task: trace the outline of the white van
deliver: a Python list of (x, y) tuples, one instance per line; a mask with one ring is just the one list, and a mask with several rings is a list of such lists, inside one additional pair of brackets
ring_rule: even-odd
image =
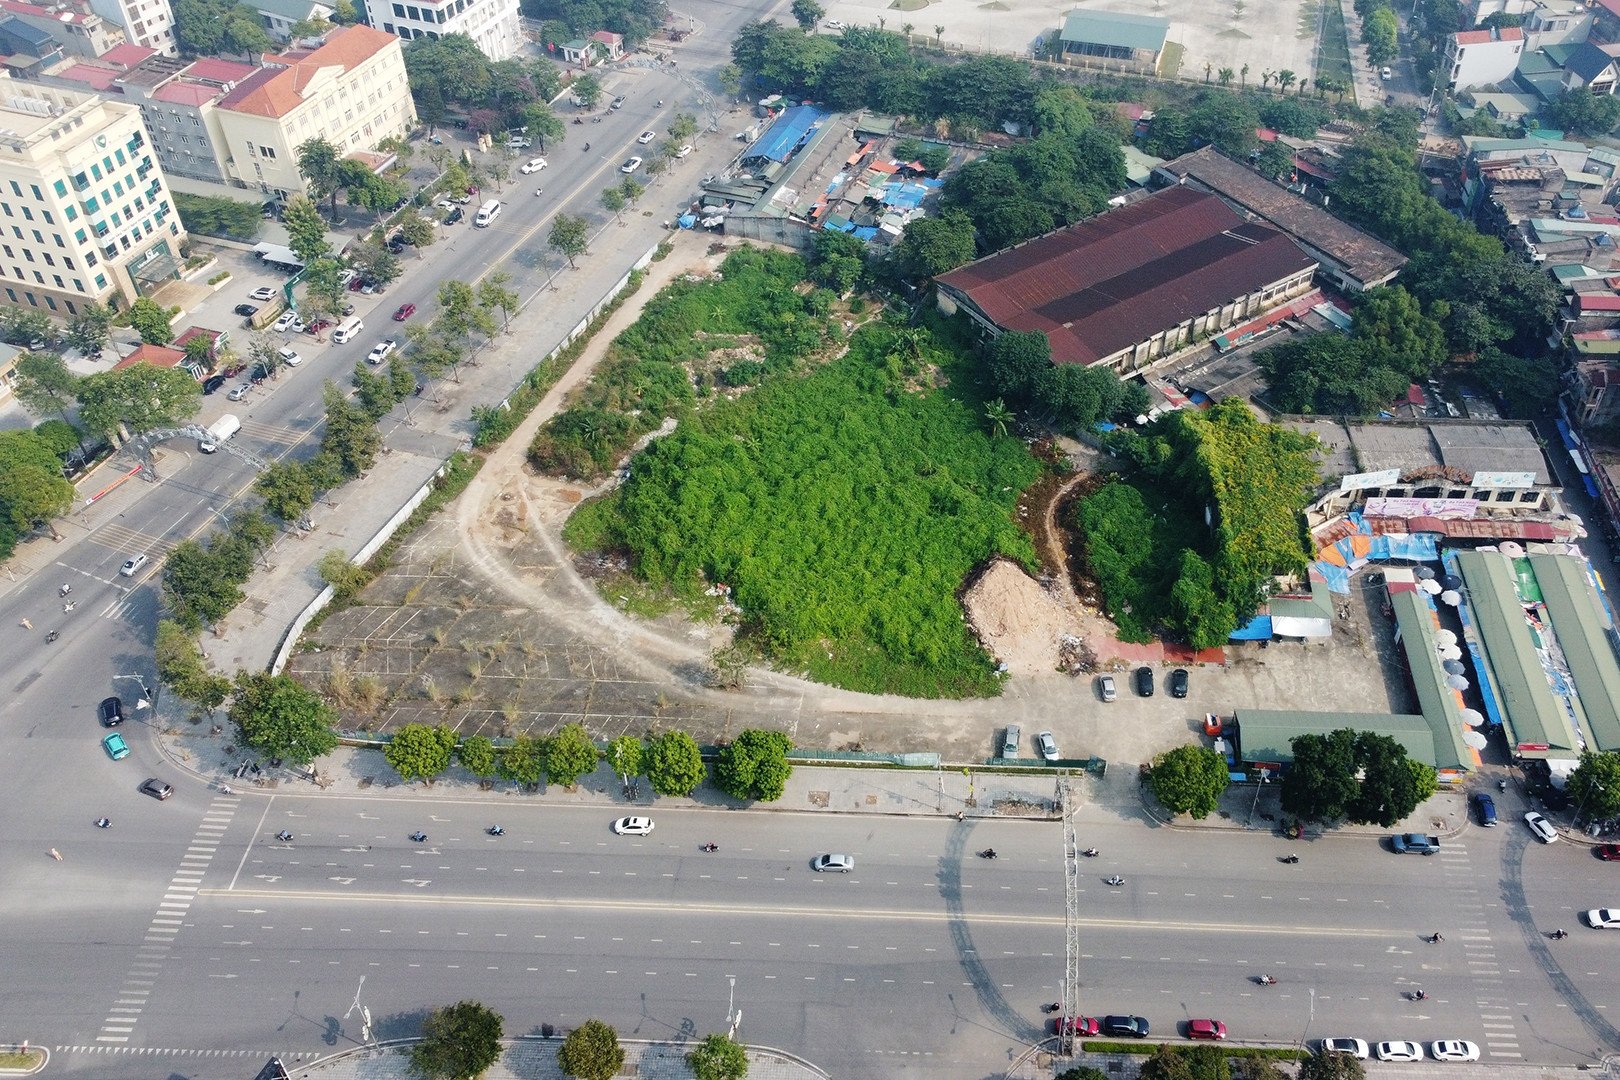
[(344, 344), (353, 339), (364, 328), (361, 319), (357, 316), (350, 316), (339, 323), (333, 331), (332, 338), (335, 344)]
[(210, 454), (216, 452), (220, 444), (226, 441), (240, 430), (241, 424), (237, 416), (228, 413), (221, 416), (207, 428), (205, 436), (199, 439), (198, 448), (200, 452)]
[(476, 214), (474, 223), (476, 227), (488, 227), (500, 213), (501, 205), (498, 200), (491, 199), (482, 204)]

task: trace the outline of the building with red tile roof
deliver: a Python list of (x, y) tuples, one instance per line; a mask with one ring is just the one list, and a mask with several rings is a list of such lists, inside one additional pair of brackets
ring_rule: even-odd
[(1193, 341), (1203, 339), (1309, 290), (1317, 264), (1279, 231), (1241, 217), (1216, 196), (1178, 186), (960, 267), (936, 278), (939, 307), (948, 313), (963, 311), (990, 337), (1010, 330), (1043, 332), (1051, 343), (1053, 363), (1111, 367), (1122, 376), (1145, 370)]
[(0, 0), (0, 11), (32, 28), (49, 34), (68, 55), (87, 59), (95, 57), (125, 41), (125, 34), (120, 26), (110, 23), (94, 12), (55, 7), (47, 7), (18, 0)]

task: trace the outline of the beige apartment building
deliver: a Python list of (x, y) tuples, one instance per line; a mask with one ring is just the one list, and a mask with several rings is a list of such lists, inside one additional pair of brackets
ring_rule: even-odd
[(102, 18), (122, 28), (130, 43), (152, 49), (167, 56), (178, 56), (178, 50), (174, 32), (174, 18), (170, 0), (88, 0), (90, 8)]
[(238, 83), (216, 106), (211, 117), (218, 126), (219, 147), (232, 182), (279, 195), (304, 192), (307, 185), (297, 169), (296, 148), (313, 137), (324, 137), (346, 155), (372, 151), (382, 139), (406, 135), (416, 122), (399, 38), (367, 26), (352, 26), (333, 32), (319, 48), (265, 56), (265, 68)]
[(178, 276), (180, 247), (186, 236), (137, 106), (66, 89), (19, 82), (0, 70), (0, 303), (38, 309), (62, 319), (74, 315), (88, 300), (123, 309), (154, 286)]

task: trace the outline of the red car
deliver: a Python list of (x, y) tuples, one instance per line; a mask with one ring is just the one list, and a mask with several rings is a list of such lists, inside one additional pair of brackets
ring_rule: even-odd
[(1211, 1019), (1193, 1019), (1188, 1022), (1187, 1037), (1191, 1039), (1224, 1040), (1227, 1034), (1226, 1026), (1222, 1021)]
[(416, 305), (409, 303), (401, 305), (392, 316), (394, 321), (402, 322), (406, 320), (414, 314), (416, 310)]
[(305, 332), (311, 335), (318, 335), (333, 325), (331, 320), (322, 318), (314, 320), (306, 325)]
[(1605, 861), (1620, 861), (1620, 844), (1607, 844), (1599, 846), (1595, 849), (1595, 853), (1598, 858)]
[[(1100, 1024), (1096, 1018), (1082, 1016), (1073, 1018), (1068, 1021), (1068, 1034), (1075, 1036), (1085, 1037), (1096, 1036), (1100, 1031)], [(1055, 1023), (1056, 1033), (1062, 1034), (1063, 1019), (1059, 1018)]]

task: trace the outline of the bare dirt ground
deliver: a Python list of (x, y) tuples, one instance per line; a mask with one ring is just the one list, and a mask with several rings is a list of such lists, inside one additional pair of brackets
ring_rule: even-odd
[(1227, 666), (1199, 668), (1188, 702), (1162, 695), (1104, 705), (1089, 680), (1060, 672), (1065, 636), (1084, 641), (1102, 669), (1122, 666), (1118, 644), (1092, 597), (1075, 595), (1065, 571), (1074, 557), (1065, 508), (1098, 463), (1077, 445), (1062, 448), (1081, 472), (1031, 491), (1022, 506), (1045, 569), (1039, 582), (1011, 564), (992, 565), (968, 593), (967, 611), (1009, 670), (1002, 697), (990, 700), (930, 701), (852, 693), (766, 669), (751, 669), (741, 690), (717, 691), (707, 686), (708, 656), (730, 636), (727, 627), (674, 615), (642, 620), (624, 613), (624, 600), (581, 576), (559, 534), (570, 512), (598, 489), (536, 475), (526, 465), (524, 453), (537, 427), (560, 409), (650, 297), (681, 274), (709, 274), (722, 256), (706, 251), (708, 238), (681, 233), (670, 258), (652, 265), (641, 291), (625, 303), (514, 436), (495, 452), (461, 498), (401, 546), (393, 567), (365, 590), (359, 603), (329, 617), (293, 658), (292, 670), (336, 699), (349, 727), (385, 730), (407, 722), (452, 723), (467, 733), (545, 732), (578, 721), (600, 739), (678, 727), (711, 744), (758, 725), (784, 730), (801, 746), (893, 752), (935, 751), (952, 763), (993, 757), (999, 726), (1011, 722), (1055, 732), (1065, 757), (1101, 756), (1128, 765), (1189, 740), (1206, 711), (1229, 712), (1240, 705), (1329, 709), (1349, 698), (1367, 709), (1406, 708), (1398, 658), (1376, 613), (1363, 612), (1328, 646), (1232, 649)]

